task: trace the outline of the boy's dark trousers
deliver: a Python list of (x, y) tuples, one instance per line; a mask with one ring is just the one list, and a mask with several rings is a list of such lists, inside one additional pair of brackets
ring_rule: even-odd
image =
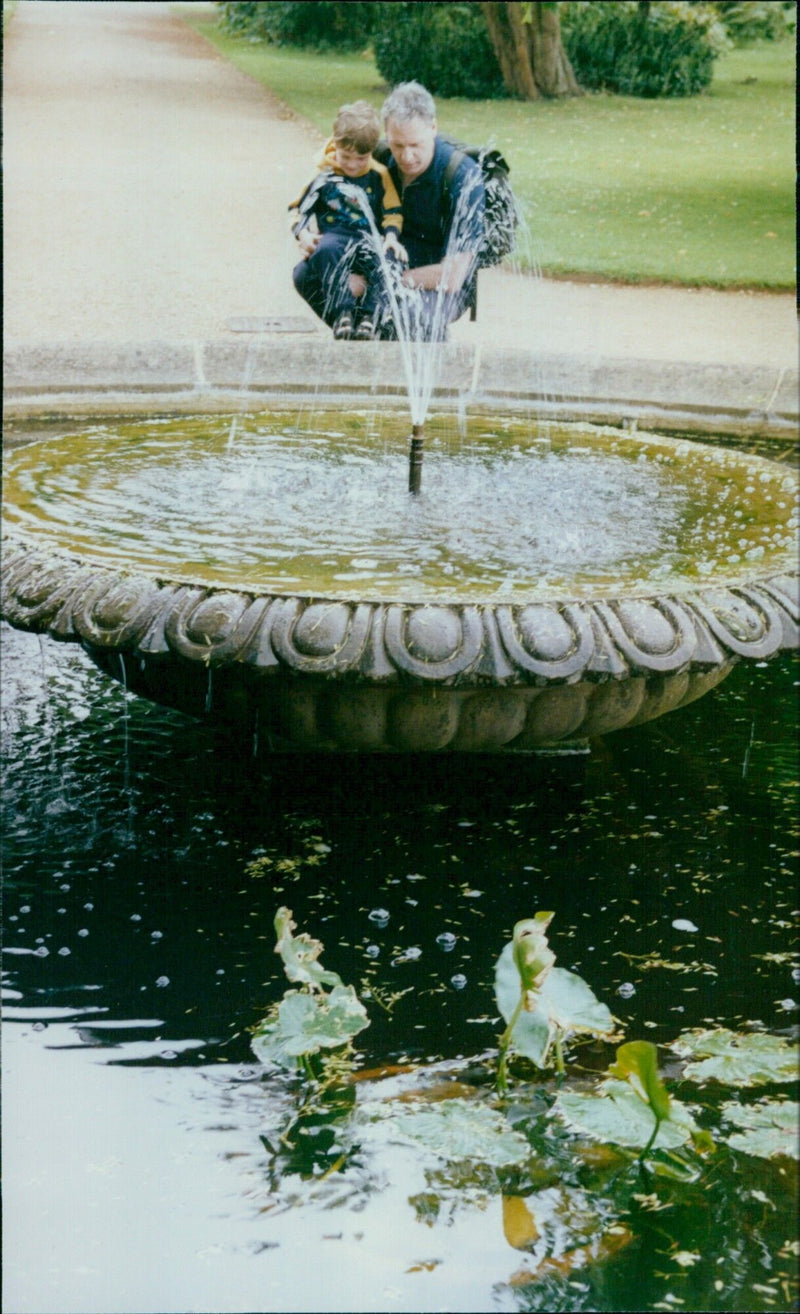
[[(372, 242), (367, 238), (337, 233), (326, 233), (321, 236), (317, 247), (313, 253), (294, 267), (293, 280), (296, 290), (318, 316), (331, 327), (344, 312), (374, 316), (379, 304), (382, 275), (379, 256)], [(360, 298), (355, 298), (348, 285), (351, 272), (363, 275), (367, 283), (366, 293)]]
[[(319, 318), (332, 327), (344, 312), (379, 318), (386, 328), (382, 336), (396, 336), (396, 327), (392, 333), (393, 308), (386, 284), (386, 274), (398, 283), (403, 266), (389, 255), (384, 268), (374, 245), (368, 238), (339, 233), (324, 233), (312, 255), (294, 266), (293, 279), (296, 290)], [(410, 338), (431, 341), (446, 340), (448, 323), (460, 317), (468, 306), (473, 289), (468, 279), (459, 293), (443, 295), (432, 290), (418, 290), (409, 297), (402, 316), (403, 327)], [(361, 273), (366, 280), (367, 288), (362, 298), (355, 298), (349, 287), (350, 273)], [(398, 288), (397, 300), (405, 294)]]

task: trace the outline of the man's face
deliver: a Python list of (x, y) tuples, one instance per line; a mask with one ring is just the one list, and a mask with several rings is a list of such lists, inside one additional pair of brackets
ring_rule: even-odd
[(435, 147), (436, 123), (429, 123), (419, 117), (401, 122), (390, 119), (386, 121), (386, 139), (393, 156), (405, 181), (411, 181), (423, 174), (432, 161)]

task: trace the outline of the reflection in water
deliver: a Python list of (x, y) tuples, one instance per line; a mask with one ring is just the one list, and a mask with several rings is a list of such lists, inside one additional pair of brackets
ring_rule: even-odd
[[(294, 1114), (300, 1094), (291, 1078), (262, 1075), (250, 1056), (247, 1031), (287, 984), (273, 946), (272, 918), (281, 903), (326, 946), (326, 964), (357, 985), (373, 1022), (358, 1039), (364, 1069), (419, 1060), (462, 1080), (465, 1061), (497, 1045), (492, 966), (514, 920), (542, 907), (556, 910), (550, 938), (561, 964), (582, 974), (634, 1037), (664, 1042), (707, 1019), (735, 1027), (754, 1020), (773, 1032), (792, 1026), (800, 984), (792, 943), (797, 845), (796, 661), (788, 655), (766, 668), (741, 667), (710, 697), (656, 723), (595, 744), (589, 760), (350, 761), (251, 762), (218, 732), (132, 698), (106, 682), (78, 651), (3, 629), (3, 751), (6, 1027), (7, 1308), (38, 1312), (296, 1309), (653, 1309), (673, 1291), (691, 1308), (790, 1308), (775, 1277), (788, 1267), (776, 1254), (790, 1235), (786, 1183), (773, 1163), (739, 1160), (735, 1182), (719, 1171), (705, 1207), (701, 1187), (681, 1187), (671, 1216), (643, 1205), (632, 1223), (638, 1240), (602, 1266), (510, 1283), (539, 1251), (518, 1252), (508, 1238), (502, 1196), (526, 1199), (543, 1235), (555, 1227), (554, 1162), (570, 1198), (579, 1202), (583, 1169), (546, 1144), (523, 1180), (499, 1179), (488, 1170), (426, 1163), (415, 1150), (364, 1132), (346, 1172), (307, 1182), (289, 1162), (276, 1181), (266, 1145)], [(663, 1229), (702, 1264), (673, 1261)], [(582, 1051), (582, 1062), (604, 1066), (608, 1055)], [(375, 1002), (398, 995), (389, 1012)]]

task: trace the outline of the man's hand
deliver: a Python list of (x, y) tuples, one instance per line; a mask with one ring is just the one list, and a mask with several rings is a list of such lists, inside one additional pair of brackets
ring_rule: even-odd
[(406, 287), (433, 290), (442, 290), (450, 295), (460, 291), (474, 264), (474, 257), (472, 253), (464, 252), (447, 256), (440, 262), (434, 265), (420, 266), (404, 272), (402, 280)]
[(409, 259), (407, 252), (400, 242), (398, 237), (393, 231), (389, 231), (384, 238), (384, 253), (393, 255), (402, 262), (407, 264)]
[(320, 235), (308, 228), (304, 228), (297, 235), (297, 241), (302, 253), (302, 258), (307, 259), (316, 249), (320, 240)]

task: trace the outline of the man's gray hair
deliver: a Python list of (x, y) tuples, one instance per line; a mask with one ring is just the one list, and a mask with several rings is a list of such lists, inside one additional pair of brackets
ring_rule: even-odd
[(385, 124), (389, 119), (399, 122), (406, 122), (418, 118), (432, 126), (436, 120), (436, 108), (433, 98), (426, 88), (415, 80), (397, 84), (385, 101), (382, 108), (382, 118)]

